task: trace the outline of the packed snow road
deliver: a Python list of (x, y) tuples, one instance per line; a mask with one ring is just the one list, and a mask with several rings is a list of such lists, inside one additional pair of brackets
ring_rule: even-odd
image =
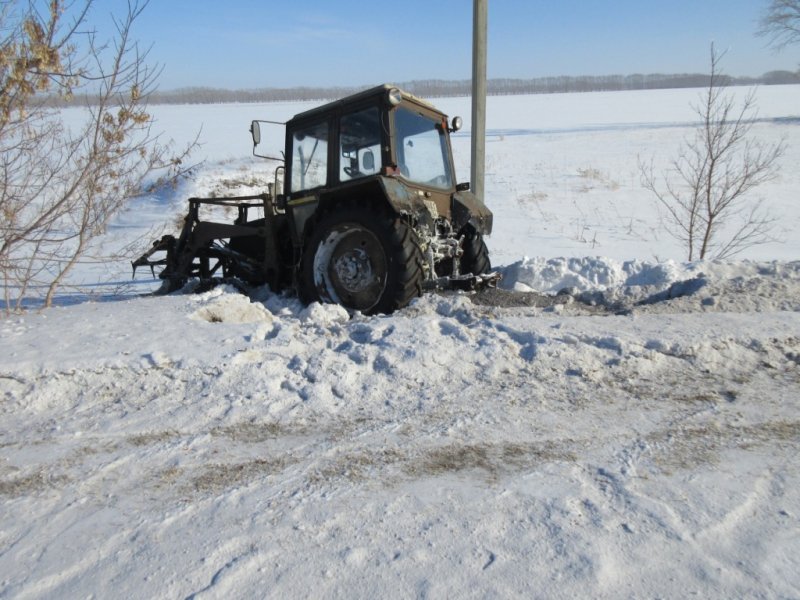
[[(74, 306), (0, 321), (4, 357), (0, 371), (0, 597), (504, 597), (678, 597), (796, 597), (800, 593), (798, 523), (800, 516), (800, 263), (706, 265), (703, 271), (674, 273), (665, 267), (629, 269), (618, 286), (596, 266), (583, 274), (610, 285), (588, 285), (572, 267), (516, 265), (505, 281), (522, 291), (426, 296), (391, 317), (352, 317), (336, 305), (303, 307), (293, 299), (262, 292), (249, 299), (230, 290)], [(531, 292), (536, 277), (570, 293), (545, 296)]]

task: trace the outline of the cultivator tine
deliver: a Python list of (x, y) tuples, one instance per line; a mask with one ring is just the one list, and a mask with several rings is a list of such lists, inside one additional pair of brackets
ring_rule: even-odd
[(151, 256), (159, 251), (163, 251), (168, 253), (174, 244), (175, 239), (172, 235), (162, 236), (161, 240), (156, 240), (148, 251), (140, 257), (131, 263), (133, 271), (133, 278), (135, 278), (137, 268), (144, 266), (150, 267), (153, 278), (156, 277), (154, 267), (161, 265), (167, 266), (167, 258), (155, 260), (151, 260)]

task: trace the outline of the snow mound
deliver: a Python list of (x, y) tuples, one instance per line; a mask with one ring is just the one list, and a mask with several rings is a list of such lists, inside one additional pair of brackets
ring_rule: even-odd
[(680, 278), (685, 271), (679, 264), (672, 261), (651, 263), (635, 260), (621, 263), (607, 257), (555, 258), (527, 257), (520, 261), (499, 269), (503, 276), (501, 285), (506, 289), (521, 291), (557, 292), (566, 288), (572, 288), (578, 291), (603, 290), (620, 286), (667, 286)]
[(336, 304), (322, 304), (314, 302), (302, 311), (300, 315), (300, 319), (303, 323), (316, 325), (322, 328), (326, 328), (339, 323), (345, 323), (350, 320), (350, 315), (344, 307)]
[(238, 293), (236, 289), (230, 286), (220, 286), (213, 290), (199, 296), (197, 300), (202, 306), (191, 314), (190, 318), (211, 323), (231, 323), (235, 324), (256, 323), (273, 323), (273, 314), (261, 302), (252, 302), (248, 297)]
[(779, 261), (765, 262), (743, 261), (700, 261), (681, 263), (673, 261), (653, 262), (635, 260), (620, 262), (607, 257), (556, 258), (526, 257), (522, 260), (499, 268), (503, 276), (501, 287), (510, 290), (528, 292), (556, 293), (567, 288), (577, 292), (606, 290), (625, 287), (645, 287), (664, 290), (679, 282), (694, 279), (724, 280), (737, 278), (752, 279), (762, 277), (794, 281), (800, 280), (800, 261), (786, 262)]

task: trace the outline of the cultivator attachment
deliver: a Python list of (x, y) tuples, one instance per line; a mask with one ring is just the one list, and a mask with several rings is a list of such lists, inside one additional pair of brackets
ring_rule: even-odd
[[(274, 211), (271, 196), (262, 194), (255, 196), (246, 196), (226, 198), (193, 198), (189, 200), (190, 208), (179, 236), (166, 235), (154, 242), (151, 248), (132, 263), (134, 275), (139, 267), (148, 267), (155, 278), (157, 266), (161, 269), (158, 276), (164, 283), (158, 293), (169, 293), (183, 287), (188, 280), (197, 278), (202, 286), (210, 286), (220, 282), (233, 281), (255, 285), (267, 283), (277, 289), (279, 282), (280, 270), (275, 239), (274, 220), (268, 217), (249, 220), (249, 210), (262, 209), (267, 216)], [(201, 206), (237, 210), (238, 216), (232, 224), (200, 220), (199, 213)]]

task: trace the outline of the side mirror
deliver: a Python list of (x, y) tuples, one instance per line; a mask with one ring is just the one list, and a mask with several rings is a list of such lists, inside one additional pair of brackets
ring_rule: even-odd
[(252, 121), (250, 131), (253, 141), (255, 147), (260, 143), (261, 139), (260, 125), (259, 125), (258, 121)]
[(459, 131), (462, 127), (463, 125), (463, 121), (461, 117), (457, 116), (452, 119), (450, 130), (451, 132), (455, 132)]
[(458, 183), (456, 186), (456, 191), (469, 191), (470, 187), (470, 182), (465, 182), (463, 183)]

